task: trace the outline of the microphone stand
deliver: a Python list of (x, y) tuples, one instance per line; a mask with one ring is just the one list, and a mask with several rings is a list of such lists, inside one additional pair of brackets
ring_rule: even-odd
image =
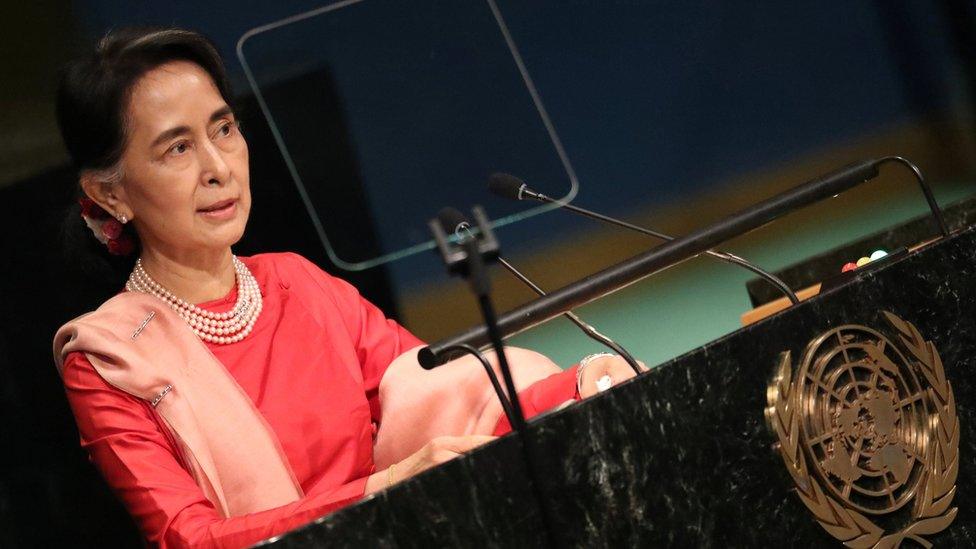
[[(585, 335), (609, 348), (623, 358), (637, 375), (642, 373), (640, 366), (634, 357), (623, 347), (607, 336), (601, 333), (584, 321), (572, 311), (567, 311), (562, 314), (583, 331)], [(500, 255), (495, 258), (505, 269), (535, 292), (539, 296), (547, 296), (546, 292)], [(470, 229), (470, 224), (462, 217), (453, 232), (456, 237), (460, 239), (464, 238), (475, 239), (474, 234)], [(444, 350), (448, 352), (457, 350), (471, 353), (471, 348), (462, 348), (458, 346)], [(447, 224), (443, 223), (443, 218), (441, 226), (448, 230), (453, 221)], [(494, 384), (498, 383), (489, 369), (489, 376)], [(461, 216), (460, 211), (455, 214)]]
[[(617, 226), (666, 241), (673, 241), (674, 237), (664, 233), (633, 224), (611, 217), (568, 203), (560, 202), (541, 193), (526, 188), (519, 190), (519, 200), (524, 196), (545, 203), (558, 204), (562, 208), (592, 219)], [(783, 281), (775, 275), (732, 253), (706, 249), (703, 253), (731, 264), (740, 266), (752, 272), (775, 287), (789, 299), (793, 306), (800, 302), (794, 291)]]
[(430, 220), (429, 226), (444, 262), (450, 274), (466, 278), (478, 302), (485, 324), (489, 341), (496, 352), (512, 413), (512, 429), (521, 432), (526, 424), (520, 403), (517, 396), (511, 372), (504, 350), (504, 345), (497, 321), (497, 316), (490, 295), (490, 282), (485, 267), (485, 262), (497, 259), (499, 246), (488, 224), (486, 215), (480, 207), (475, 207), (473, 213), (481, 231), (481, 238), (468, 237), (461, 239), (458, 245), (452, 246), (439, 220)]
[[(821, 200), (829, 198), (878, 176), (878, 166), (884, 162), (901, 161), (894, 158), (879, 160), (873, 159), (854, 163), (788, 190), (731, 215), (717, 222), (600, 271), (508, 312), (499, 318), (499, 326), (507, 336), (514, 334), (599, 298), (671, 266), (709, 250), (728, 239), (760, 227), (788, 213)], [(483, 328), (478, 327), (431, 344), (419, 351), (418, 359), (424, 368), (434, 368), (443, 361), (440, 354), (446, 346), (462, 343), (478, 346), (484, 343), (485, 335)], [(929, 199), (929, 206), (942, 234), (948, 234), (938, 203)], [(918, 180), (927, 200), (933, 195), (923, 179)]]
[[(562, 314), (583, 331), (586, 335), (611, 349), (623, 358), (637, 375), (643, 372), (636, 360), (627, 350), (610, 338), (600, 332), (584, 321), (572, 311), (567, 311)], [(497, 259), (508, 271), (539, 295), (543, 297), (547, 295), (545, 291), (525, 276), (505, 259), (499, 256)]]
[[(536, 469), (531, 455), (530, 440), (526, 435), (526, 423), (505, 353), (496, 313), (490, 294), (490, 284), (485, 263), (498, 258), (499, 246), (490, 227), (487, 216), (481, 206), (474, 206), (472, 213), (480, 233), (480, 238), (468, 237), (455, 246), (451, 245), (440, 221), (436, 219), (430, 220), (428, 224), (443, 260), (450, 273), (466, 277), (476, 297), (484, 319), (488, 337), (496, 353), (508, 395), (508, 401), (511, 407), (511, 417), (514, 434), (520, 439), (523, 458), (545, 531), (548, 546), (554, 547), (555, 533), (549, 507), (543, 499)], [(504, 408), (505, 399), (499, 394)]]

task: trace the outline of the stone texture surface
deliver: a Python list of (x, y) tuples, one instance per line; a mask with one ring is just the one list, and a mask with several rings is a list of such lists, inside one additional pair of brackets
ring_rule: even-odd
[(789, 350), (798, 358), (809, 340), (842, 324), (864, 324), (891, 336), (892, 330), (879, 312), (885, 309), (914, 324), (938, 349), (954, 389), (962, 432), (956, 520), (944, 533), (927, 537), (938, 547), (976, 547), (976, 322), (976, 230), (970, 229), (871, 271), (858, 275), (849, 283), (661, 365), (650, 372), (587, 401), (533, 420), (526, 435), (541, 498), (533, 494), (519, 438), (512, 435), (274, 541), (275, 547), (362, 546), (539, 546), (546, 543), (545, 515), (549, 517), (551, 542), (557, 546), (614, 547), (840, 546), (817, 523), (794, 492), (792, 480), (772, 446), (775, 439), (765, 424), (766, 386), (781, 351)]

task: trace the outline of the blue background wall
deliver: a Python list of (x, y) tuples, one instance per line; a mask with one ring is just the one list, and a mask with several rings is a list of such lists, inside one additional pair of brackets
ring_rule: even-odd
[[(948, 110), (963, 88), (942, 9), (938, 2), (759, 2), (755, 3), (598, 1), (528, 2), (501, 0), (500, 7), (580, 178), (582, 204), (619, 215), (658, 207), (705, 193), (717, 184), (761, 167), (786, 162), (798, 155)], [(391, 135), (368, 106), (385, 104), (380, 79), (409, 78), (411, 67), (380, 66), (384, 50), (393, 47), (422, 54), (431, 35), (457, 34), (458, 43), (466, 38), (452, 25), (466, 10), (472, 14), (469, 28), (495, 41), (499, 39), (484, 2), (368, 0), (320, 18), (318, 23), (271, 35), (292, 62), (291, 67), (270, 55), (262, 66), (260, 37), (252, 49), (265, 75), (288, 75), (326, 65), (341, 76), (362, 67), (361, 78), (339, 83), (347, 102), (348, 123), (361, 153), (365, 184), (370, 191), (380, 235), (388, 251), (427, 240), (423, 220), (437, 212), (433, 195), (453, 189), (473, 163), (448, 147), (431, 144), (441, 169), (405, 171), (414, 150), (389, 151)], [(241, 91), (247, 90), (233, 46), (247, 29), (319, 6), (313, 2), (185, 2), (133, 4), (101, 1), (80, 1), (77, 10), (92, 36), (118, 25), (138, 23), (173, 24), (199, 29), (216, 40)], [(430, 137), (450, 134), (457, 119), (436, 117), (438, 95), (420, 92), (390, 109), (408, 110), (413, 104)], [(414, 259), (391, 267), (397, 285), (411, 286), (431, 277), (430, 263)], [(515, 209), (473, 190), (467, 195), (446, 195), (440, 205), (484, 204), (497, 216)], [(542, 225), (525, 225), (525, 234), (572, 232), (574, 225), (563, 216), (548, 216)], [(488, 86), (469, 86), (463, 90), (469, 104), (491, 106), (499, 91)], [(464, 56), (444, 59), (445, 71), (464, 77)], [(494, 115), (523, 120), (526, 111), (513, 108), (510, 112), (487, 109)], [(350, 28), (328, 29), (329, 18), (348, 17)], [(526, 243), (511, 243), (514, 252), (540, 245), (529, 238)], [(408, 222), (394, 214), (398, 208), (414, 214)], [(402, 138), (424, 144), (423, 133)], [(361, 12), (366, 23), (346, 14)]]

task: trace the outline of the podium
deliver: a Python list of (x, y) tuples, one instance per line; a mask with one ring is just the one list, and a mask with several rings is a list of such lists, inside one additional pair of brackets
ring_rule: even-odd
[[(507, 436), (294, 531), (263, 543), (268, 547), (578, 546), (582, 547), (693, 546), (803, 546), (893, 547), (924, 542), (939, 547), (976, 547), (976, 226), (956, 226), (951, 235), (854, 277), (850, 281), (663, 364), (590, 399), (531, 420), (524, 434)], [(527, 444), (541, 497), (533, 495), (520, 444)], [(949, 212), (952, 220), (968, 221), (975, 206), (968, 202), (963, 213)]]

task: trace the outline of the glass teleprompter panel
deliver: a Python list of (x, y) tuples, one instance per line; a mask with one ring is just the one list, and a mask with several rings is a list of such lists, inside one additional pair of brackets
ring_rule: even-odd
[(517, 222), (552, 207), (511, 202), (489, 195), (487, 177), (496, 171), (515, 174), (545, 194), (568, 201), (578, 192), (577, 180), (494, 0), (354, 0), (338, 2), (250, 30), (240, 38), (236, 52), (325, 249), (334, 263), (348, 270), (362, 270), (434, 247), (426, 224), (442, 207), (453, 206), (467, 213), (474, 204), (484, 205), (496, 226)]

